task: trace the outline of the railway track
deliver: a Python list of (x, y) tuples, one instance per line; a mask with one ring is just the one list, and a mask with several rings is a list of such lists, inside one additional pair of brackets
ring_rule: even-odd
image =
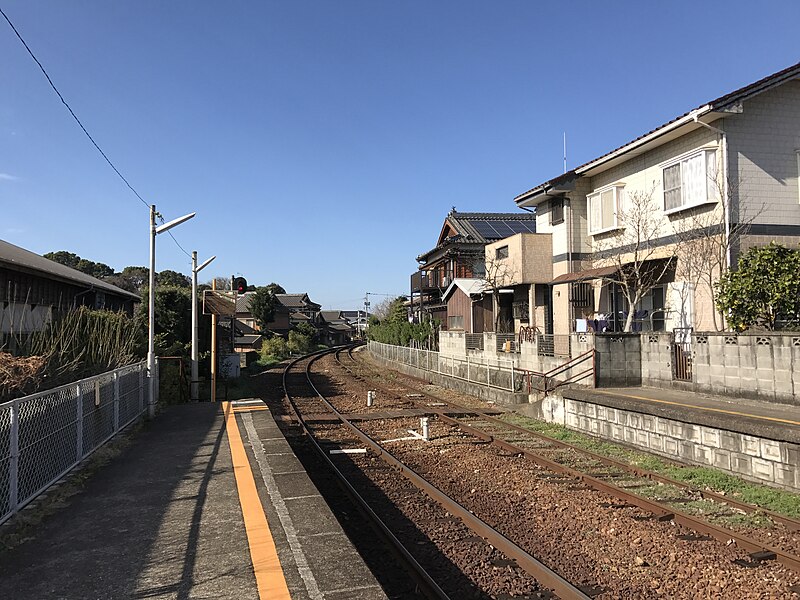
[[(435, 417), (438, 421), (467, 435), (491, 445), (510, 456), (522, 456), (546, 470), (563, 484), (586, 486), (617, 498), (617, 502), (607, 503), (609, 509), (619, 511), (633, 507), (647, 512), (654, 521), (674, 523), (694, 532), (678, 535), (688, 541), (702, 541), (712, 538), (747, 552), (746, 557), (735, 559), (744, 566), (759, 566), (775, 560), (796, 572), (800, 570), (800, 561), (795, 552), (797, 538), (791, 534), (800, 528), (798, 521), (710, 492), (698, 490), (654, 473), (548, 438), (506, 422), (487, 411), (459, 405), (427, 394), (418, 387), (401, 384), (396, 379), (389, 383), (376, 384), (377, 370), (355, 361), (351, 350), (337, 352), (336, 361), (349, 375), (374, 389), (379, 389), (381, 398), (394, 410), (413, 407)], [(775, 546), (732, 529), (719, 526), (675, 507), (699, 499), (706, 499), (718, 504), (717, 516), (724, 511), (756, 512), (769, 518), (786, 533), (790, 550)], [(633, 490), (654, 483), (672, 491), (679, 490), (681, 494), (670, 493), (665, 501), (658, 501), (635, 494)], [(789, 584), (786, 588), (789, 597), (799, 589)], [(343, 356), (348, 356), (346, 365)]]
[[(474, 514), (457, 500), (429, 482), (335, 408), (312, 382), (311, 366), (322, 354), (295, 361), (284, 370), (283, 383), (287, 403), (319, 455), (328, 465), (357, 504), (389, 544), (415, 580), (421, 593), (430, 598), (494, 597), (545, 598), (555, 595), (567, 599), (588, 599), (601, 590), (589, 585), (581, 588), (567, 581), (520, 546)], [(377, 470), (368, 458), (379, 458), (394, 474), (383, 478), (382, 486), (391, 480), (396, 488), (399, 472), (416, 490), (402, 490), (400, 495), (425, 496), (439, 505), (439, 514), (422, 516), (425, 521), (448, 524), (443, 528), (434, 528), (430, 534), (443, 533), (445, 539), (437, 540), (451, 551), (447, 558), (457, 564), (461, 562), (466, 571), (476, 557), (486, 557), (487, 572), (475, 577), (478, 589), (467, 592), (452, 585), (440, 585), (436, 577), (429, 572), (429, 565), (424, 564), (394, 531), (390, 523), (375, 509), (353, 481), (360, 478), (352, 472), (355, 461), (351, 448), (341, 448), (354, 442), (367, 448), (369, 455), (362, 458), (362, 473)], [(290, 372), (303, 368), (309, 393), (289, 381)], [(429, 507), (431, 502), (418, 498), (409, 504)], [(336, 449), (331, 448), (331, 431), (336, 430)], [(493, 581), (485, 581), (496, 569), (500, 570)], [(468, 530), (468, 534), (454, 532), (458, 527)], [(335, 420), (321, 418), (327, 415), (334, 415)], [(389, 496), (398, 490), (386, 490)]]

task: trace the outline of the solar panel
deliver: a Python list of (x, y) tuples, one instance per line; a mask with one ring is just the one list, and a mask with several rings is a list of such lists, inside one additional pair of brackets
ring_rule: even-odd
[(471, 223), (478, 233), (485, 238), (496, 238), (498, 235), (498, 233), (489, 221), (472, 221)]

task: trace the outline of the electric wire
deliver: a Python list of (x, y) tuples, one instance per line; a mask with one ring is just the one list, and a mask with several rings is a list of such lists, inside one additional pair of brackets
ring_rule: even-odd
[[(0, 13), (11, 28), (30, 56), (37, 65), (45, 77), (51, 87), (86, 136), (112, 169), (134, 195), (149, 209), (150, 205), (137, 191), (130, 183), (113, 163), (91, 135), (58, 89), (42, 64), (32, 51), (13, 23), (0, 6)], [(183, 248), (171, 232), (167, 232), (181, 251), (188, 256), (191, 257), (190, 253)], [(164, 222), (163, 216), (160, 216), (162, 223)]]

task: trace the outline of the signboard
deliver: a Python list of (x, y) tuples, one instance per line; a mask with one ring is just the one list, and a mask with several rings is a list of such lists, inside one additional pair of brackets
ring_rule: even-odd
[(203, 314), (230, 317), (234, 317), (236, 312), (235, 292), (216, 290), (203, 290)]

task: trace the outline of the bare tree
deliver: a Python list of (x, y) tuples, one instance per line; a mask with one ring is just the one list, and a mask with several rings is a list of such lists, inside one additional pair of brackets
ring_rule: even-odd
[(626, 201), (627, 207), (617, 213), (617, 222), (620, 229), (595, 244), (594, 262), (597, 267), (614, 267), (614, 272), (604, 278), (609, 282), (618, 285), (625, 299), (627, 306), (627, 314), (624, 331), (631, 331), (636, 308), (644, 297), (661, 282), (674, 263), (672, 252), (666, 253), (663, 247), (658, 247), (655, 242), (662, 237), (663, 222), (662, 213), (653, 201), (653, 187), (647, 192), (638, 191), (629, 195)]
[[(712, 207), (699, 207), (682, 214), (680, 220), (675, 221), (675, 234), (683, 250), (676, 266), (676, 277), (691, 284), (696, 288), (703, 287), (710, 298), (714, 297), (717, 283), (724, 272), (732, 267), (729, 263), (734, 252), (741, 246), (742, 240), (749, 232), (754, 221), (765, 209), (765, 204), (747, 209), (742, 207), (742, 198), (740, 193), (742, 177), (724, 179), (719, 174), (710, 182), (721, 201)], [(715, 309), (712, 314), (715, 331), (721, 331), (727, 326), (724, 312)], [(681, 291), (682, 311), (688, 299), (683, 296), (693, 293), (690, 287), (684, 287)], [(731, 210), (731, 197), (738, 198), (739, 209), (735, 211)]]
[(485, 286), (484, 293), (488, 292), (492, 294), (494, 310), (494, 331), (501, 334), (501, 327), (504, 329), (509, 329), (508, 324), (501, 322), (500, 303), (500, 290), (515, 283), (516, 271), (509, 263), (508, 258), (499, 258), (496, 256), (486, 256), (483, 263), (484, 268), (482, 280)]

